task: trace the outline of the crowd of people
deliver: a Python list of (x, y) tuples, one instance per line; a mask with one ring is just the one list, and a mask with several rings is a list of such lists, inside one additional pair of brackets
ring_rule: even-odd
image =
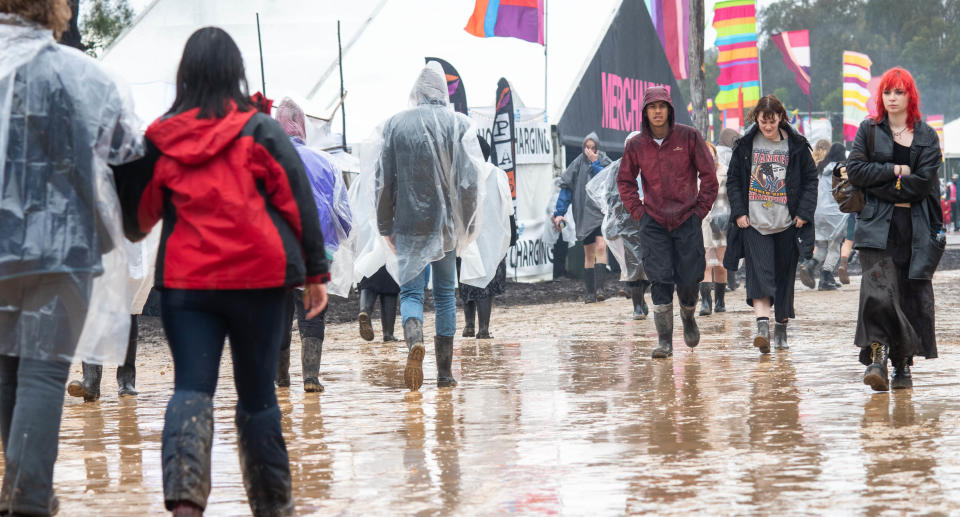
[[(141, 241), (161, 222), (154, 280), (176, 375), (161, 434), (165, 507), (177, 516), (202, 515), (210, 493), (214, 395), (225, 339), (229, 337), (236, 392), (237, 444), (246, 493), (254, 516), (291, 515), (295, 505), (275, 386), (288, 387), (293, 319), (298, 319), (304, 392), (319, 392), (328, 284), (339, 248), (347, 249), (367, 268), (355, 279), (360, 298), (358, 333), (366, 341), (374, 340), (374, 303), (379, 296), (383, 342), (393, 342), (397, 310), (406, 350), (403, 384), (413, 392), (424, 384), (424, 290), (431, 285), (435, 309), (434, 338), (437, 388), (456, 387), (453, 369), (457, 287), (466, 316), (462, 336), (489, 340), (492, 302), (506, 286), (504, 255), (517, 238), (506, 175), (491, 163), (470, 119), (451, 108), (444, 74), (434, 62), (423, 68), (412, 89), (409, 107), (384, 121), (373, 144), (376, 158), (349, 189), (329, 156), (307, 146), (306, 114), (293, 100), (273, 101), (248, 92), (241, 52), (226, 31), (211, 27), (198, 30), (187, 41), (177, 73), (176, 97), (168, 111), (141, 132), (121, 91), (90, 58), (55, 43), (71, 15), (64, 0), (48, 0), (44, 8), (0, 0), (0, 37), (6, 49), (0, 61), (0, 129), (3, 240), (0, 259), (0, 431), (5, 459), (0, 514), (52, 515), (59, 509), (52, 482), (65, 392), (90, 402), (99, 398), (103, 362), (117, 363), (118, 396), (134, 396), (138, 303), (131, 304), (115, 279), (125, 279), (124, 240)], [(737, 274), (744, 270), (744, 298), (756, 317), (752, 343), (762, 355), (788, 348), (788, 321), (796, 317), (795, 282), (827, 292), (850, 282), (848, 268), (855, 248), (863, 270), (855, 337), (866, 384), (876, 391), (911, 387), (913, 357), (936, 358), (932, 277), (943, 251), (944, 202), (956, 204), (956, 184), (941, 191), (938, 173), (942, 160), (936, 133), (920, 117), (918, 92), (910, 72), (895, 67), (881, 77), (876, 117), (863, 121), (848, 156), (842, 143), (810, 142), (789, 123), (785, 107), (774, 95), (763, 96), (749, 114), (744, 134), (725, 128), (714, 145), (692, 127), (677, 123), (670, 91), (657, 85), (643, 92), (642, 129), (626, 138), (622, 159), (611, 161), (592, 133), (561, 176), (551, 222), (562, 231), (569, 211), (584, 252), (585, 303), (607, 299), (608, 256), (615, 257), (636, 320), (647, 318), (646, 291), (650, 292), (657, 345), (650, 355), (659, 360), (673, 356), (675, 312), (679, 312), (684, 345), (692, 349), (700, 343), (699, 317), (726, 312), (726, 293), (738, 291)], [(857, 212), (843, 210), (833, 185), (844, 178), (863, 201)], [(82, 360), (83, 378), (66, 384), (73, 360)]]

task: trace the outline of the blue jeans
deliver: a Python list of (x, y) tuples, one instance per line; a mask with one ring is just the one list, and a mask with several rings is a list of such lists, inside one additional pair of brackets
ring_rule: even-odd
[(456, 331), (456, 303), (455, 299), (456, 275), (456, 259), (455, 252), (451, 251), (438, 261), (433, 262), (410, 281), (401, 286), (400, 299), (400, 306), (401, 316), (404, 323), (411, 317), (423, 322), (423, 310), (424, 290), (427, 285), (431, 269), (433, 277), (433, 290), (435, 310), (435, 321), (436, 335), (452, 337)]

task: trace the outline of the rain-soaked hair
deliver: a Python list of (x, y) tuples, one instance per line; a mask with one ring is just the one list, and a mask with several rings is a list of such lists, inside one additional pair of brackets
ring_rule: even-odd
[(287, 135), (306, 141), (306, 129), (305, 114), (298, 104), (288, 97), (283, 99), (276, 109), (275, 117)]
[(0, 0), (0, 12), (15, 14), (46, 27), (54, 33), (54, 38), (59, 39), (62, 34), (68, 30), (72, 13), (68, 0)]
[(758, 122), (758, 118), (766, 119), (777, 115), (781, 115), (780, 126), (783, 127), (789, 124), (789, 119), (785, 108), (779, 99), (775, 96), (771, 94), (760, 98), (757, 104), (750, 113), (747, 118), (747, 122), (754, 123)]
[(249, 96), (242, 55), (234, 40), (222, 29), (215, 27), (206, 27), (198, 30), (192, 34), (186, 43), (176, 77), (176, 98), (167, 114), (177, 114), (199, 108), (198, 118), (223, 118), (230, 109), (231, 101), (239, 111), (247, 111), (252, 108), (253, 104)]

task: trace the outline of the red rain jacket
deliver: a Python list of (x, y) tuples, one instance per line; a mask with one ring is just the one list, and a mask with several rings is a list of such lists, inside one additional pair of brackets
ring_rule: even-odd
[(270, 117), (253, 109), (244, 112), (233, 109), (223, 118), (197, 119), (198, 109), (155, 121), (146, 131), (147, 154), (139, 160), (113, 169), (123, 209), (125, 233), (132, 240), (142, 239), (162, 217), (163, 228), (157, 261), (155, 286), (176, 289), (265, 289), (329, 281), (329, 276), (317, 211), (303, 164), (284, 130)]

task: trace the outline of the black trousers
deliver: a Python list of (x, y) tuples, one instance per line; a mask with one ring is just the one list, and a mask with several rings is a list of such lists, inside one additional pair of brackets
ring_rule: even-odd
[(746, 293), (748, 305), (752, 306), (754, 299), (770, 298), (774, 309), (775, 321), (782, 322), (795, 317), (794, 306), (794, 289), (799, 252), (796, 235), (797, 231), (794, 226), (776, 234), (764, 235), (751, 227), (743, 230), (746, 270)]
[(662, 305), (672, 303), (675, 288), (681, 305), (692, 306), (697, 303), (699, 283), (703, 280), (706, 263), (700, 219), (696, 215), (692, 215), (678, 227), (672, 230), (668, 230), (650, 216), (644, 216), (640, 223), (643, 259), (643, 266), (647, 277), (651, 284), (651, 297), (654, 305)]

